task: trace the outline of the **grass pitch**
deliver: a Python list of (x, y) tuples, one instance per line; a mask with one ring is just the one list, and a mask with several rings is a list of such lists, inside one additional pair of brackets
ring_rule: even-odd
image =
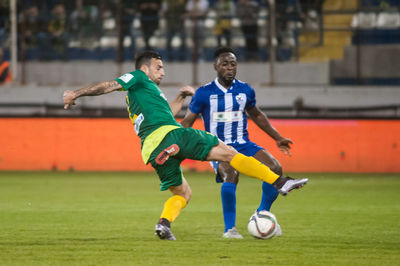
[(170, 196), (170, 192), (160, 192), (157, 177), (152, 173), (1, 172), (0, 172), (0, 265), (204, 265), (400, 265), (400, 175), (312, 174), (308, 185), (301, 191), (296, 191), (285, 197), (279, 197), (272, 208), (283, 230), (283, 235), (269, 240), (256, 240), (247, 233), (247, 221), (258, 205), (260, 198), (261, 182), (242, 176), (237, 191), (237, 228), (244, 236), (243, 240), (222, 240), (223, 224), (219, 191), (220, 185), (214, 183), (213, 173), (185, 173), (193, 191), (192, 200), (171, 227), (178, 241), (161, 241), (154, 236), (154, 226), (161, 212), (163, 202)]

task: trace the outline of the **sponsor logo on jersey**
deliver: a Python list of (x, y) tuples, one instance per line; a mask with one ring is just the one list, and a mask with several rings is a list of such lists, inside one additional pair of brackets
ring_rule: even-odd
[(213, 112), (212, 114), (212, 118), (213, 122), (237, 122), (242, 120), (243, 119), (243, 115), (241, 111), (228, 111), (224, 112)]
[(134, 128), (137, 135), (139, 135), (140, 127), (140, 126), (144, 119), (144, 117), (142, 113), (141, 113), (138, 115), (134, 114), (133, 118), (134, 120)]

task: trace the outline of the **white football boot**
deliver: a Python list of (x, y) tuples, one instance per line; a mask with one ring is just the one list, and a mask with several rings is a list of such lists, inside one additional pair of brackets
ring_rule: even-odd
[(223, 234), (222, 237), (226, 239), (243, 239), (243, 236), (239, 233), (235, 227), (234, 227), (230, 229), (228, 229), (228, 231)]
[(274, 236), (280, 237), (282, 235), (282, 231), (280, 226), (277, 222), (276, 226), (277, 228), (275, 233)]
[(286, 181), (279, 190), (279, 193), (284, 196), (286, 196), (291, 190), (300, 188), (304, 186), (308, 181), (308, 178), (298, 179), (293, 179), (289, 177), (285, 177)]

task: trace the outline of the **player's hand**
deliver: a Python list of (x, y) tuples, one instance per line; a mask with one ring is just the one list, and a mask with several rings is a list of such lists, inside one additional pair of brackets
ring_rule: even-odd
[(75, 101), (76, 97), (74, 92), (70, 90), (66, 90), (63, 95), (64, 107), (64, 109), (68, 109), (71, 105), (75, 105)]
[(180, 89), (180, 95), (184, 98), (188, 96), (193, 96), (195, 92), (195, 89), (192, 87), (188, 85), (186, 86), (185, 86), (181, 88)]
[(276, 140), (277, 145), (280, 150), (286, 155), (292, 156), (291, 155), (290, 148), (291, 150), (290, 144), (293, 144), (293, 141), (287, 138), (283, 138)]

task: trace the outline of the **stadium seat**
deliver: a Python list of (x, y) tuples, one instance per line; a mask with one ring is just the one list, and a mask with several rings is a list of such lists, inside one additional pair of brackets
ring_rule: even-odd
[(353, 28), (370, 29), (376, 27), (376, 14), (372, 12), (367, 12), (369, 13), (363, 12), (362, 12), (355, 14), (353, 17), (351, 25)]
[(378, 14), (376, 25), (378, 28), (393, 29), (400, 28), (400, 14), (397, 12), (382, 12)]

